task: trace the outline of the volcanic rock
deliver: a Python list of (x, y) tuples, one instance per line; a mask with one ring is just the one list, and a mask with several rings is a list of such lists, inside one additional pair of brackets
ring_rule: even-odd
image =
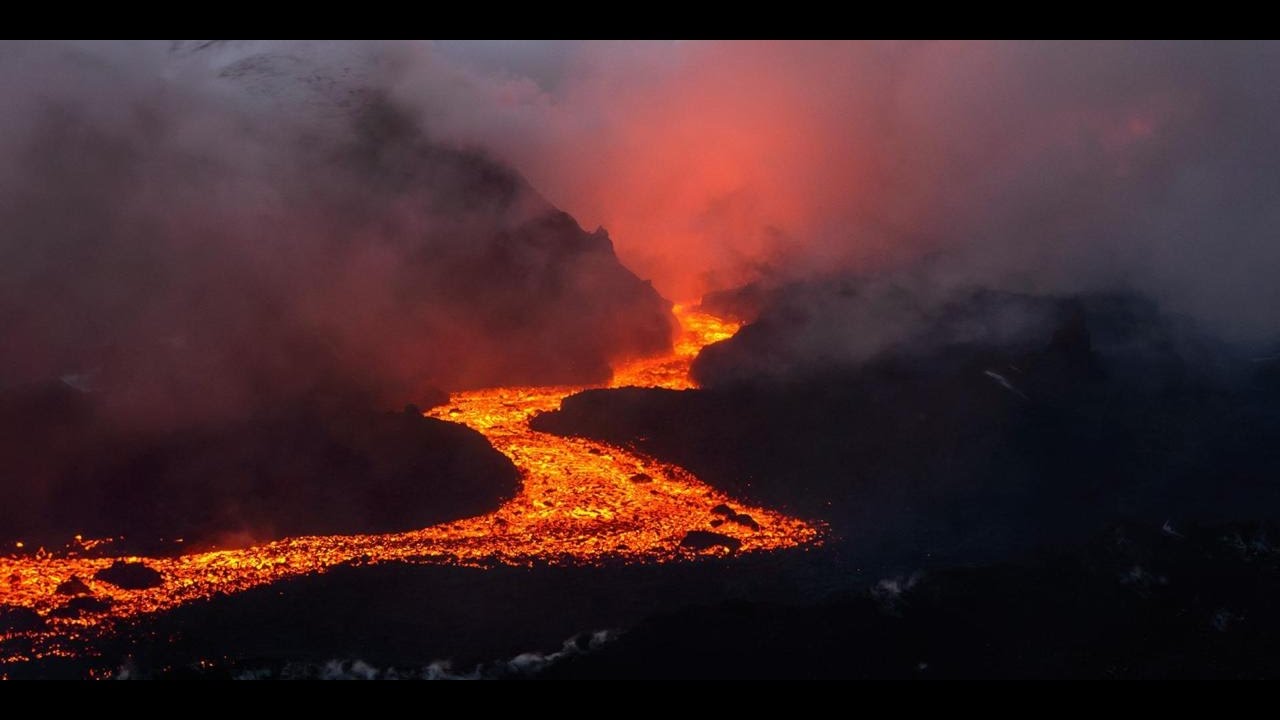
[(652, 478), (650, 475), (643, 473), (636, 473), (629, 478), (632, 483), (648, 483), (652, 482)]
[(92, 591), (90, 587), (76, 576), (72, 576), (71, 578), (61, 583), (56, 587), (55, 592), (62, 595), (90, 595)]
[(711, 513), (718, 515), (722, 515), (726, 517), (731, 517), (735, 515), (735, 511), (728, 505), (722, 503), (715, 506), (711, 509)]
[(757, 531), (761, 530), (758, 522), (753, 519), (750, 515), (743, 513), (738, 513), (729, 518), (730, 521), (734, 523), (751, 529)]
[(698, 530), (692, 530), (687, 533), (681, 542), (681, 547), (691, 549), (700, 552), (722, 546), (732, 552), (738, 551), (742, 544), (740, 540), (720, 533)]
[(0, 605), (0, 633), (37, 631), (45, 628), (45, 623), (42, 617), (32, 609), (23, 607), (15, 606)]
[(163, 575), (142, 562), (126, 562), (122, 560), (116, 560), (112, 565), (97, 572), (93, 577), (97, 580), (108, 583), (127, 590), (140, 590), (160, 586), (163, 582)]
[(96, 614), (108, 611), (114, 603), (108, 598), (100, 598), (83, 595), (72, 599), (65, 605), (52, 611), (49, 615), (59, 618), (76, 618), (86, 614)]
[[(1272, 610), (1280, 600), (1280, 565), (1269, 542), (1280, 530), (1271, 522), (1183, 527), (1183, 538), (1162, 533), (1159, 524), (1126, 524), (1107, 529), (1085, 543), (1021, 562), (936, 569), (905, 582), (884, 579), (859, 591), (803, 603), (738, 600), (695, 606), (652, 616), (606, 646), (547, 668), (543, 678), (607, 679), (814, 678), (913, 679), (926, 668), (930, 677), (953, 679), (1274, 679), (1280, 676), (1280, 658), (1272, 651), (1280, 640), (1280, 624)], [(1143, 589), (1130, 582), (1136, 571), (1169, 580)], [(876, 598), (886, 585), (894, 589), (892, 608)], [(761, 665), (760, 657), (787, 658), (790, 662)]]

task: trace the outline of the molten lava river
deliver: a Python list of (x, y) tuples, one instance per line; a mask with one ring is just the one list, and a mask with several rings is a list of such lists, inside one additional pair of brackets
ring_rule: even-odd
[[(79, 654), (90, 640), (147, 614), (305, 574), (320, 573), (340, 564), (397, 562), (469, 565), (531, 565), (536, 563), (665, 562), (728, 552), (726, 544), (698, 550), (681, 545), (688, 532), (711, 529), (740, 543), (738, 553), (775, 550), (820, 542), (820, 527), (761, 508), (741, 506), (683, 470), (608, 444), (532, 431), (528, 422), (536, 413), (557, 409), (562, 399), (586, 387), (507, 387), (455, 393), (449, 404), (429, 411), (428, 416), (465, 424), (482, 433), (521, 470), (523, 485), (518, 495), (492, 513), (406, 532), (374, 535), (303, 536), (247, 547), (160, 558), (103, 557), (90, 540), (63, 552), (0, 556), (0, 606), (30, 608), (44, 619), (41, 630), (0, 629), (0, 665), (48, 656)], [(701, 347), (731, 336), (739, 326), (678, 305), (674, 310), (683, 328), (672, 355), (635, 361), (615, 369), (611, 387), (638, 386), (684, 389), (693, 387), (687, 372)], [(94, 579), (95, 574), (118, 560), (143, 562), (161, 574), (161, 585), (131, 591)]]

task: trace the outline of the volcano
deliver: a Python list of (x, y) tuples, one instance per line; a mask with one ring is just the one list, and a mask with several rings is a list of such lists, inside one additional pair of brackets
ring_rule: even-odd
[(1273, 678), (1280, 674), (1280, 544), (1280, 306), (1277, 186), (1280, 44), (1171, 42), (515, 41), (0, 42), (0, 629), (0, 679), (804, 679), (871, 680)]

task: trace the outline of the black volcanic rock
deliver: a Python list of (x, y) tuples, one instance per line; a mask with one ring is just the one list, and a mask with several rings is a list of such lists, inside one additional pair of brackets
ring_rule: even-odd
[[(1280, 488), (1273, 469), (1280, 466), (1280, 396), (1253, 379), (1256, 367), (1188, 334), (1142, 299), (1127, 297), (1035, 298), (977, 293), (929, 315), (929, 331), (904, 345), (891, 345), (869, 358), (814, 365), (814, 359), (792, 353), (805, 344), (787, 336), (786, 312), (765, 309), (761, 322), (704, 351), (695, 366), (706, 389), (685, 391), (628, 388), (587, 391), (565, 399), (560, 409), (534, 419), (536, 429), (625, 444), (682, 466), (737, 497), (830, 522), (836, 538), (865, 556), (916, 562), (983, 560), (1080, 539), (1107, 522), (1131, 517), (1158, 523), (1169, 517), (1215, 520), (1280, 517)], [(838, 319), (811, 309), (810, 323), (841, 328)], [(866, 349), (855, 341), (844, 350)]]
[(42, 617), (32, 609), (16, 606), (0, 605), (0, 633), (21, 632), (28, 632), (41, 630), (46, 626)]
[(163, 576), (158, 572), (144, 563), (117, 560), (110, 566), (99, 571), (94, 575), (94, 579), (114, 585), (123, 589), (132, 590), (146, 589), (159, 586), (163, 583)]
[(79, 595), (51, 612), (51, 616), (59, 618), (76, 618), (86, 615), (99, 614), (108, 611), (114, 603), (108, 598), (101, 598), (84, 595)]
[(88, 595), (92, 592), (88, 585), (77, 577), (74, 576), (69, 579), (61, 583), (56, 587), (55, 592), (61, 595)]
[(718, 547), (722, 547), (734, 553), (741, 548), (741, 540), (719, 533), (709, 531), (693, 530), (686, 533), (680, 544), (684, 548), (692, 549), (700, 552)]

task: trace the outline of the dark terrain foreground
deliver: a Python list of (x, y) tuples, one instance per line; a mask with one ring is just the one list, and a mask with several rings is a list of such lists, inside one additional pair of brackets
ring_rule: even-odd
[[(804, 517), (827, 519), (837, 540), (857, 549), (860, 559), (907, 566), (1003, 561), (1042, 547), (1072, 548), (1113, 522), (1272, 520), (1280, 519), (1280, 360), (1240, 357), (1182, 327), (1141, 298), (1130, 296), (1035, 297), (981, 290), (959, 294), (915, 319), (895, 318), (896, 327), (916, 328), (874, 350), (839, 342), (861, 342), (869, 333), (828, 300), (801, 310), (779, 301), (731, 339), (704, 349), (693, 368), (704, 389), (685, 391), (632, 388), (587, 391), (564, 400), (560, 410), (534, 418), (534, 429), (603, 440), (678, 464), (737, 497)], [(815, 345), (826, 342), (822, 363), (813, 362)]]
[(883, 580), (865, 592), (804, 607), (748, 600), (688, 608), (648, 620), (592, 653), (568, 657), (544, 671), (543, 678), (828, 679), (1143, 679), (1194, 678), (1274, 679), (1280, 676), (1280, 622), (1273, 610), (1280, 599), (1280, 550), (1272, 546), (1277, 527), (1232, 525), (1179, 530), (1137, 526), (1115, 527), (1082, 549), (1024, 563), (944, 570)]
[[(146, 622), (99, 646), (100, 656), (5, 667), (8, 677), (253, 678), (725, 678), (937, 679), (1086, 678), (1280, 678), (1280, 623), (1272, 610), (1280, 600), (1280, 527), (1266, 525), (1114, 526), (1080, 547), (1006, 563), (883, 576), (850, 563), (831, 550), (664, 565), (562, 568), (550, 567), (477, 569), (398, 565), (350, 567), (185, 607)], [(0, 610), (0, 623), (20, 627), (22, 614)]]
[(1280, 362), (1274, 353), (1245, 354), (1205, 337), (1144, 299), (1129, 295), (1037, 297), (975, 289), (927, 299), (895, 287), (877, 290), (852, 281), (715, 298), (719, 311), (755, 321), (731, 339), (705, 349), (693, 368), (704, 389), (679, 392), (633, 388), (580, 393), (534, 421), (534, 428), (617, 443), (687, 467), (712, 484), (752, 501), (832, 523), (829, 550), (887, 578), (864, 589), (796, 605), (755, 599), (686, 608), (652, 618), (592, 654), (570, 657), (546, 671), (547, 677), (1114, 678), (1273, 678), (1280, 674), (1280, 627), (1270, 610), (1279, 599), (1276, 519), (1280, 516)]
[[(473, 568), (398, 564), (340, 567), (326, 574), (303, 577), (183, 606), (163, 615), (147, 618), (92, 647), (96, 652), (72, 659), (52, 658), (2, 669), (11, 677), (78, 677), (129, 670), (133, 677), (209, 676), (214, 677), (320, 675), (331, 660), (348, 667), (355, 662), (412, 677), (424, 676), (435, 661), (448, 661), (450, 674), (471, 675), (481, 663), (484, 676), (513, 674), (505, 662), (525, 653), (550, 654), (561, 649), (564, 641), (586, 633), (585, 647), (595, 633), (627, 628), (653, 614), (691, 605), (747, 597), (789, 602), (825, 593), (822, 560), (806, 552), (791, 552), (690, 563), (559, 567), (554, 566)], [(17, 629), (32, 621), (29, 613), (0, 610), (0, 621)]]

